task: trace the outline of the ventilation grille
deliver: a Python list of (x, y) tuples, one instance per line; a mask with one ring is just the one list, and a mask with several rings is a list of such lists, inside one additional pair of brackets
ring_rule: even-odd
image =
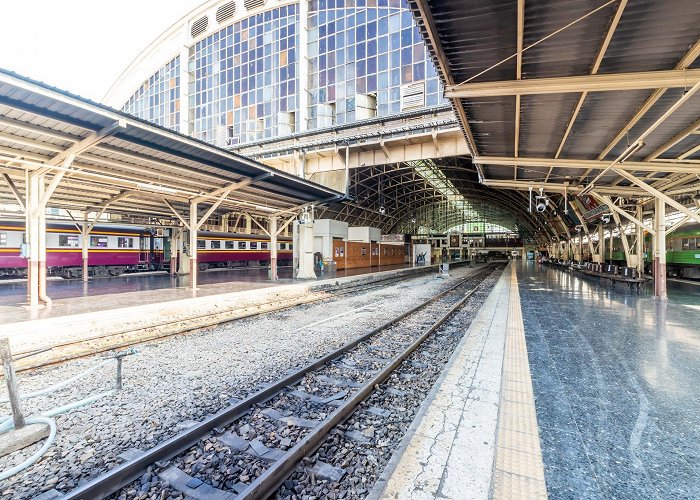
[(256, 8), (261, 7), (265, 4), (265, 0), (244, 0), (244, 5), (247, 10), (251, 10)]
[(416, 83), (408, 84), (401, 87), (401, 111), (406, 110), (424, 107), (425, 103), (425, 82), (420, 82)]
[(216, 15), (216, 21), (220, 24), (225, 21), (233, 17), (236, 11), (236, 5), (235, 1), (231, 1), (224, 4), (217, 8)]
[(205, 16), (198, 19), (192, 23), (191, 28), (191, 37), (195, 38), (205, 32), (207, 29), (209, 21), (208, 22), (208, 17)]

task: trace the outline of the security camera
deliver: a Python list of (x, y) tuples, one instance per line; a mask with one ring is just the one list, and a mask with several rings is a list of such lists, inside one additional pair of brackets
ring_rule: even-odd
[(379, 211), (380, 215), (384, 215), (385, 213), (385, 208), (384, 206), (380, 206)]
[(609, 214), (603, 214), (601, 217), (601, 221), (605, 224), (611, 223), (610, 222), (611, 218), (611, 214), (607, 213)]
[(582, 231), (582, 226), (580, 225), (576, 225), (575, 228), (576, 232), (579, 233)]
[(535, 201), (536, 205), (535, 208), (538, 213), (543, 213), (546, 211), (549, 204), (549, 199), (545, 196), (537, 196), (535, 197)]
[(299, 218), (299, 224), (305, 224), (310, 222), (310, 215), (307, 208), (304, 208)]

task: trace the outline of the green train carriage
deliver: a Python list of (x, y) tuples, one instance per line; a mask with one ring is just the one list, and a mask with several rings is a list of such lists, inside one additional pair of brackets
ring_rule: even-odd
[[(688, 224), (666, 236), (666, 260), (668, 276), (696, 279), (700, 279), (700, 224)], [(651, 250), (652, 238), (650, 233), (646, 233), (644, 240), (645, 273), (651, 274), (652, 270), (653, 253)], [(619, 238), (614, 238), (612, 256), (612, 262), (619, 265), (625, 265), (625, 255)], [(605, 261), (610, 262), (609, 246), (605, 253)], [(584, 260), (590, 259), (588, 252), (584, 250)], [(610, 244), (608, 239), (605, 244)]]
[[(700, 279), (700, 224), (692, 224), (683, 226), (666, 237), (666, 263), (668, 276), (687, 278)], [(651, 251), (646, 253), (651, 256)], [(649, 247), (651, 242), (649, 237)]]

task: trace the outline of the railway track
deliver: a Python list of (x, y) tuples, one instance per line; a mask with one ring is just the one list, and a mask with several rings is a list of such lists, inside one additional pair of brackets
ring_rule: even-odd
[[(382, 383), (397, 372), (409, 357), (423, 350), (449, 351), (456, 345), (464, 330), (441, 332), (445, 324), (459, 311), (485, 281), (493, 281), (501, 272), (496, 266), (490, 266), (479, 273), (463, 279), (443, 292), (338, 349), (295, 371), (114, 469), (68, 493), (65, 499), (88, 499), (105, 498), (118, 492), (119, 498), (197, 498), (204, 499), (263, 498), (275, 493), (279, 487), (289, 489), (295, 486), (288, 478), (293, 474), (309, 475), (326, 481), (339, 480), (344, 474), (342, 467), (316, 460), (313, 470), (298, 469), (302, 461), (322, 445), (358, 408), (379, 391), (393, 394), (390, 388), (380, 388)], [(386, 417), (391, 411), (385, 408), (369, 407), (368, 411), (376, 417)], [(426, 363), (413, 359), (410, 366), (419, 370), (429, 368)], [(362, 442), (363, 436), (348, 430), (346, 434)]]
[[(361, 283), (337, 289), (323, 290), (313, 293), (311, 297), (286, 299), (250, 306), (245, 308), (198, 315), (176, 320), (170, 320), (142, 327), (119, 330), (25, 351), (14, 352), (15, 370), (19, 372), (35, 369), (114, 350), (128, 348), (140, 343), (149, 342), (179, 334), (190, 333), (236, 321), (270, 313), (274, 313), (302, 305), (309, 305), (382, 287), (419, 276), (421, 273), (396, 276), (378, 280), (368, 284)], [(435, 267), (427, 267), (425, 273), (434, 272)], [(0, 378), (4, 377), (0, 372)]]

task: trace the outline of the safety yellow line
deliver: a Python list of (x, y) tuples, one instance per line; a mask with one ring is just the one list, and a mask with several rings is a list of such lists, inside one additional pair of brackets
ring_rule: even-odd
[(493, 480), (493, 500), (522, 498), (535, 499), (547, 499), (547, 493), (535, 406), (527, 350), (515, 264), (511, 263), (511, 276), (508, 318), (507, 322), (501, 398), (500, 404), (496, 448), (496, 459)]

